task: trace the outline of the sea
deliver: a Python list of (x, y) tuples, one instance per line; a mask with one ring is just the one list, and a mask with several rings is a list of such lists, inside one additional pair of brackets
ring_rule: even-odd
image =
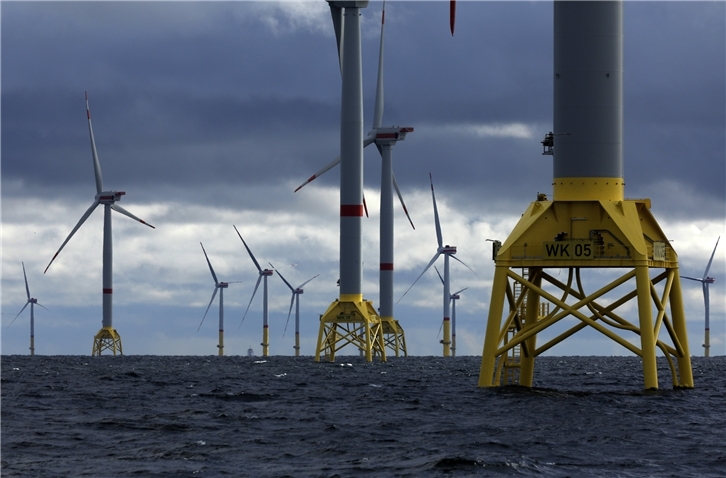
[(672, 389), (667, 362), (659, 362), (660, 391), (643, 391), (641, 361), (636, 357), (539, 357), (536, 362), (534, 387), (477, 388), (481, 357), (401, 357), (367, 363), (359, 356), (337, 356), (336, 361), (315, 363), (311, 357), (122, 356), (1, 356), (1, 476), (6, 477), (450, 477), (522, 476), (531, 477), (726, 477), (726, 357), (693, 357), (694, 389)]

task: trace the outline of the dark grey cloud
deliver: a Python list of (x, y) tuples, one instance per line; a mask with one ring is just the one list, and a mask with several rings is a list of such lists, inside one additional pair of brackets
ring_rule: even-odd
[[(21, 181), (36, 195), (48, 190), (74, 195), (76, 188), (92, 187), (91, 162), (82, 91), (89, 90), (99, 153), (107, 182), (115, 187), (140, 190), (152, 185), (181, 189), (268, 185), (304, 179), (337, 155), (340, 75), (328, 17), (320, 28), (299, 25), (278, 10), (262, 10), (263, 3), (48, 2), (3, 4), (2, 26), (2, 181)], [(455, 37), (449, 35), (446, 2), (388, 2), (386, 38), (386, 108), (383, 123), (413, 125), (417, 130), (394, 151), (396, 173), (402, 188), (426, 188), (429, 170), (435, 175), (437, 187), (464, 201), (486, 204), (528, 203), (536, 193), (550, 190), (551, 158), (541, 156), (540, 141), (552, 121), (552, 5), (548, 2), (461, 2)], [(628, 196), (650, 191), (668, 197), (653, 185), (672, 179), (718, 204), (726, 203), (724, 161), (725, 98), (724, 3), (625, 2), (625, 170)], [(366, 127), (370, 124), (377, 62), (379, 2), (372, 2), (364, 12), (364, 76)], [(467, 126), (521, 123), (533, 129), (531, 137), (476, 136)], [(377, 152), (367, 151), (366, 186), (377, 188)], [(319, 181), (332, 186), (339, 178), (333, 170)], [(703, 214), (719, 214), (719, 207), (701, 208)]]

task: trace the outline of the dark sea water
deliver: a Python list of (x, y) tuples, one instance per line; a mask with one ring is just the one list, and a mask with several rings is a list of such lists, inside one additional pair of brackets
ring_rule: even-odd
[(640, 359), (625, 357), (544, 357), (537, 360), (534, 389), (513, 387), (478, 389), (479, 357), (440, 358), (436, 357), (391, 358), (387, 363), (365, 363), (360, 357), (339, 357), (336, 363), (314, 363), (311, 357), (168, 357), (2, 356), (2, 476), (55, 477), (171, 476), (328, 477), (388, 476), (415, 477), (464, 476), (625, 477), (726, 477), (726, 357), (694, 358), (695, 390), (672, 390), (666, 363), (660, 363), (661, 392), (643, 391)]

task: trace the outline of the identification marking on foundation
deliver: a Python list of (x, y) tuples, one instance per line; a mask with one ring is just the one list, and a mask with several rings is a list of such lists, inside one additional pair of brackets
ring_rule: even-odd
[(571, 260), (587, 260), (594, 259), (594, 245), (593, 241), (549, 241), (543, 243), (544, 251), (544, 257), (548, 259)]

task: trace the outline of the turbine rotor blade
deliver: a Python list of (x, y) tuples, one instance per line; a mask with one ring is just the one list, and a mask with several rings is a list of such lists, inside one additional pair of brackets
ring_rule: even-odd
[(394, 174), (392, 174), (393, 185), (398, 196), (399, 200), (406, 215), (413, 229), (415, 230), (415, 227), (410, 216), (406, 206), (400, 190)]
[(473, 273), (476, 275), (476, 273), (466, 264), (454, 255), (450, 255), (450, 257), (456, 260), (462, 264), (466, 267)]
[(469, 287), (465, 288), (453, 293), (452, 295), (456, 295), (459, 294), (464, 291), (468, 289), (468, 288)]
[(710, 269), (720, 238), (720, 236), (719, 236), (707, 266), (704, 273), (703, 278), (705, 280)]
[(27, 297), (28, 301), (29, 301), (31, 297), (30, 296), (29, 289), (26, 272), (24, 266), (24, 262), (21, 262), (23, 269), (24, 277), (25, 281), (25, 285)]
[(444, 284), (444, 280), (440, 273), (436, 267), (435, 265), (434, 267), (439, 277), (442, 284)]
[(198, 328), (197, 333), (200, 329), (213, 302), (218, 290), (218, 288), (215, 284), (215, 287), (209, 303), (202, 320)]
[(110, 204), (111, 209), (112, 209), (122, 214), (143, 224), (155, 229), (155, 226), (152, 225), (139, 218), (122, 207), (117, 204), (113, 203), (114, 204)]
[(287, 319), (283, 333), (283, 338), (285, 335), (286, 331), (289, 321), (291, 314), (292, 308), (294, 304), (295, 298), (295, 292), (293, 291), (291, 300), (288, 314)]
[(369, 216), (366, 200), (364, 194), (362, 200), (363, 204), (366, 218), (370, 217)]
[(423, 275), (435, 262), (441, 254), (441, 252), (437, 252), (430, 261), (419, 276), (416, 279), (413, 283), (406, 291), (396, 303), (397, 304), (402, 300), (404, 296), (408, 293), (415, 284)]
[(200, 246), (201, 246), (207, 262), (212, 276), (214, 280), (215, 284), (215, 286), (219, 286), (219, 282), (211, 264), (211, 263), (208, 258), (207, 254), (204, 248), (202, 243), (200, 241)]
[(23, 307), (20, 311), (11, 322), (7, 327), (10, 327), (14, 322), (25, 309), (30, 302), (29, 300)]
[(83, 215), (76, 225), (72, 230), (53, 257), (44, 271), (44, 275), (54, 260), (69, 241), (76, 232), (82, 225), (100, 203), (99, 200), (96, 199)]
[(679, 276), (682, 278), (696, 281), (701, 282), (705, 281), (703, 280), (705, 279), (691, 277), (685, 276)]
[(309, 178), (306, 181), (296, 188), (294, 192), (296, 192), (332, 168), (340, 163), (341, 159), (339, 155), (335, 159)]
[(450, 27), (451, 35), (454, 36), (455, 25), (456, 11), (456, 1), (454, 0), (450, 0)]
[(245, 312), (242, 320), (239, 327), (237, 328), (240, 328), (244, 320), (256, 293), (258, 289), (261, 280), (263, 276), (259, 274), (252, 296)]
[(291, 285), (282, 275), (279, 271), (279, 270), (274, 269), (283, 281), (288, 287), (291, 291), (294, 291), (294, 289)]
[[(260, 273), (262, 272), (262, 270), (259, 264), (248, 246), (237, 229), (235, 225), (233, 225), (234, 228), (238, 235), (242, 241), (246, 249), (254, 263)], [(259, 281), (258, 279), (258, 283), (259, 285)]]
[(431, 173), (429, 173), (430, 177), (431, 190), (432, 194), (435, 223), (438, 245), (438, 247), (441, 248), (443, 247), (443, 243), (441, 230), (439, 216), (436, 202), (432, 177)]
[(343, 19), (343, 11), (341, 7), (334, 6), (332, 2), (329, 4), (335, 32), (336, 37), (336, 41), (339, 59), (339, 64), (342, 76), (343, 47), (343, 30), (344, 26)]
[(384, 54), (384, 35), (385, 13), (385, 0), (384, 0), (381, 21), (381, 30), (379, 52), (379, 59), (376, 91), (373, 122), (372, 129), (377, 129), (381, 127), (384, 107), (384, 93), (383, 76)]
[(320, 275), (318, 274), (314, 276), (298, 286), (298, 289), (302, 289), (306, 284), (310, 282), (314, 279)]
[(91, 117), (88, 99), (88, 94), (89, 93), (85, 92), (87, 115), (92, 152), (97, 193), (103, 192), (103, 183), (100, 164), (98, 158), (92, 126)]

